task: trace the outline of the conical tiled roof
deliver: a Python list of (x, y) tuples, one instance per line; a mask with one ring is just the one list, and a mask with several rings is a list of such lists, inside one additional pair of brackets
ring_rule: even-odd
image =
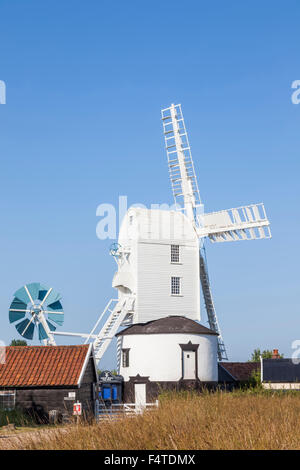
[(146, 323), (140, 323), (134, 324), (118, 333), (116, 336), (132, 335), (141, 334), (160, 334), (189, 333), (193, 334), (214, 335), (218, 334), (212, 330), (207, 328), (200, 324), (183, 316), (169, 316), (156, 320), (150, 321)]

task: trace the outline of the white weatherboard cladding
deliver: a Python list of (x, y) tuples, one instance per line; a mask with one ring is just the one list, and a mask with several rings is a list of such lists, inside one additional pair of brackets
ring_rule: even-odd
[[(190, 246), (180, 245), (180, 250), (181, 264), (174, 264), (170, 263), (170, 244), (156, 243), (153, 244), (140, 242), (138, 246), (138, 258), (139, 260), (137, 274), (138, 278), (137, 295), (137, 316), (135, 321), (140, 322), (145, 322), (171, 315), (178, 315), (185, 316), (194, 320), (200, 320), (200, 315), (199, 300), (200, 290), (198, 252), (198, 247), (194, 248)], [(171, 277), (180, 277), (181, 295), (171, 295)]]
[[(191, 224), (184, 214), (174, 211), (152, 210), (137, 208), (130, 208), (125, 216), (120, 229), (119, 244), (130, 251), (127, 261), (119, 269), (119, 273), (114, 277), (113, 286), (118, 287), (120, 296), (127, 289), (136, 297), (133, 322), (145, 322), (171, 315), (180, 315), (195, 320), (200, 320), (200, 286), (199, 263), (199, 250), (198, 237)], [(181, 290), (180, 296), (171, 296), (171, 280), (174, 276), (180, 278)], [(171, 263), (171, 244), (180, 246), (180, 263)], [(125, 281), (130, 279), (125, 287), (120, 286), (120, 279)]]
[(179, 381), (182, 377), (182, 350), (179, 344), (186, 344), (190, 342), (199, 345), (197, 352), (198, 364), (198, 378), (204, 382), (215, 382), (218, 380), (217, 357), (217, 335), (182, 334), (171, 333), (167, 334), (124, 335), (122, 338), (122, 348), (129, 349), (129, 367), (124, 367), (121, 363), (120, 373), (124, 378), (125, 382), (129, 380), (130, 376), (135, 376), (137, 375), (149, 377), (149, 381)]

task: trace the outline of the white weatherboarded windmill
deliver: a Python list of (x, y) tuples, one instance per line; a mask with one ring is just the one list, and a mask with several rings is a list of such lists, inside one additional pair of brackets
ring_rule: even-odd
[(219, 334), (218, 343), (218, 360), (227, 359), (227, 357), (215, 309), (209, 281), (204, 244), (205, 237), (215, 243), (271, 237), (269, 224), (263, 204), (253, 204), (239, 208), (204, 214), (203, 211), (190, 146), (180, 105), (172, 105), (162, 111), (162, 118), (171, 184), (175, 202), (180, 209), (172, 211), (130, 208), (127, 213), (121, 226), (118, 243), (112, 251), (119, 266), (113, 280), (113, 286), (119, 290), (118, 308), (120, 310), (113, 333), (115, 334), (120, 324), (141, 323), (173, 315), (184, 316), (192, 320), (200, 320), (200, 281), (210, 328)]
[[(120, 326), (127, 326), (133, 323), (142, 323), (173, 315), (184, 316), (192, 320), (200, 320), (200, 281), (201, 283), (210, 329), (218, 333), (218, 360), (227, 359), (227, 356), (214, 305), (209, 279), (204, 244), (205, 237), (214, 243), (265, 238), (271, 238), (269, 223), (262, 203), (204, 214), (201, 201), (190, 146), (180, 105), (173, 105), (161, 111), (171, 184), (176, 207), (174, 211), (134, 208), (130, 208), (125, 216), (120, 229), (118, 244), (114, 244), (111, 251), (118, 265), (118, 269), (114, 276), (112, 286), (118, 289), (119, 297), (107, 321), (95, 341), (96, 356), (99, 360)], [(93, 335), (99, 324), (100, 318), (92, 332)]]
[[(107, 348), (121, 326), (147, 322), (173, 316), (183, 317), (196, 321), (200, 321), (200, 282), (201, 284), (210, 329), (218, 335), (217, 351), (219, 360), (228, 359), (218, 322), (210, 286), (204, 244), (206, 237), (213, 243), (270, 238), (271, 234), (263, 203), (204, 214), (200, 196), (190, 146), (180, 105), (173, 105), (161, 111), (171, 184), (175, 203), (174, 210), (130, 208), (127, 212), (121, 225), (118, 242), (112, 246), (111, 252), (117, 263), (118, 269), (114, 276), (112, 284), (118, 291), (118, 299), (111, 299), (98, 319), (90, 334), (55, 331), (55, 326), (46, 321), (43, 309), (40, 304), (32, 310), (33, 300), (28, 306), (12, 305), (10, 311), (11, 321), (15, 322), (23, 312), (31, 313), (33, 320), (43, 324), (40, 328), (40, 338), (47, 344), (55, 344), (54, 335), (83, 337), (86, 343), (93, 341), (96, 360), (100, 361)], [(50, 304), (50, 321), (53, 315), (52, 308), (56, 308), (54, 321), (61, 321), (62, 306)], [(23, 324), (18, 331), (22, 334), (32, 327), (32, 320)], [(118, 361), (120, 362), (120, 338), (119, 336)]]

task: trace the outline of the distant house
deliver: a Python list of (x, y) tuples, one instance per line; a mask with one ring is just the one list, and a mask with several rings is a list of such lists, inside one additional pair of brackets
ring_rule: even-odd
[(79, 345), (77, 346), (34, 346), (6, 347), (6, 354), (5, 363), (0, 364), (0, 408), (12, 409), (17, 408), (31, 413), (42, 419), (47, 419), (51, 410), (56, 410), (61, 414), (68, 414), (72, 413), (74, 402), (78, 401), (82, 403), (84, 413), (93, 413), (96, 396), (97, 374), (92, 345)]
[(295, 360), (278, 358), (276, 359), (261, 359), (261, 376), (262, 384), (265, 389), (282, 390), (300, 390), (300, 363), (296, 363)]
[(260, 362), (220, 362), (218, 365), (218, 374), (219, 372), (218, 380), (219, 384), (227, 386), (229, 388), (233, 388), (241, 385), (249, 381), (255, 372), (260, 371)]

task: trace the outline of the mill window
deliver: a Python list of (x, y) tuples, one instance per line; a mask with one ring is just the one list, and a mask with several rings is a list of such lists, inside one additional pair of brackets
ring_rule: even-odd
[(180, 259), (179, 252), (179, 245), (171, 245), (171, 263), (179, 263)]
[(181, 293), (181, 286), (180, 277), (171, 277), (171, 294), (174, 295), (180, 295)]
[(122, 367), (129, 367), (129, 349), (122, 349)]

